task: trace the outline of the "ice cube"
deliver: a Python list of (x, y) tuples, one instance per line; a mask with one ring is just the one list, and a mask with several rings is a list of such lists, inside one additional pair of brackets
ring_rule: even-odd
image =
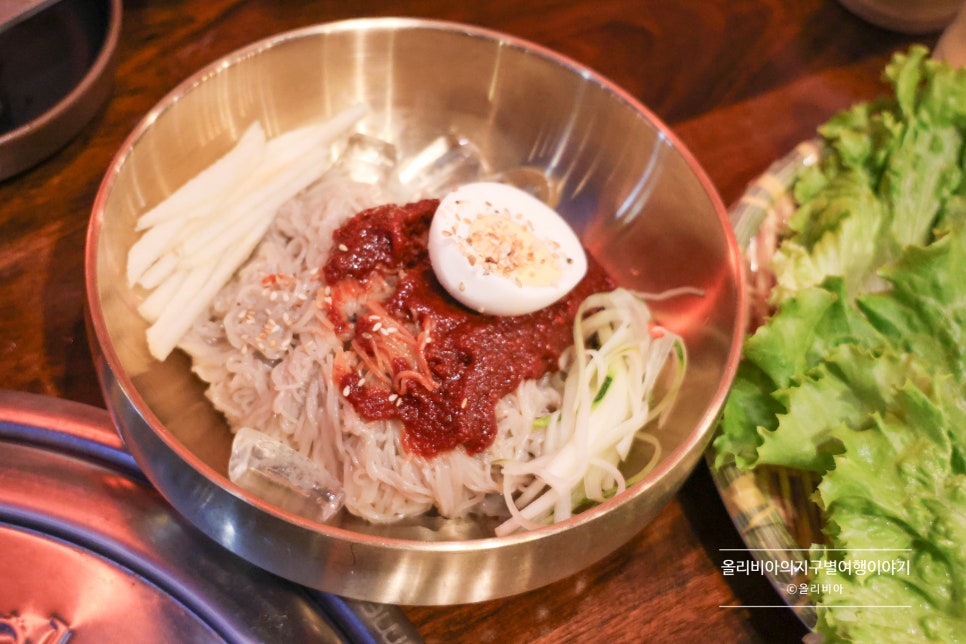
[(255, 429), (243, 426), (236, 434), (233, 441), (228, 471), (230, 480), (259, 498), (282, 509), (312, 520), (326, 522), (335, 516), (343, 506), (344, 495), (340, 482), (322, 466), (301, 454), (286, 444)]
[(449, 134), (435, 139), (400, 166), (399, 175), (400, 183), (414, 194), (426, 197), (439, 197), (448, 190), (462, 184), (477, 181), (484, 173), (485, 164), (481, 154), (475, 145), (468, 140), (454, 134)]
[(335, 171), (339, 172), (351, 180), (376, 185), (384, 185), (395, 178), (397, 159), (397, 154), (395, 146), (382, 139), (359, 133), (350, 136), (346, 147), (334, 164)]

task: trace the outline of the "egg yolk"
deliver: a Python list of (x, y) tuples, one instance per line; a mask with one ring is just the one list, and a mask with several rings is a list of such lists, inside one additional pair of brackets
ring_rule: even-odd
[(478, 266), (486, 274), (496, 274), (526, 286), (551, 286), (557, 284), (561, 276), (559, 252), (533, 234), (532, 225), (524, 225), (507, 216), (495, 214), (479, 215), (471, 222), (465, 244), (464, 253), (471, 265)]

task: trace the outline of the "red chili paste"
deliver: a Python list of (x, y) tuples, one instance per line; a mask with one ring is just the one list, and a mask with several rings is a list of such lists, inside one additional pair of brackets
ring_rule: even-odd
[[(342, 289), (357, 295), (360, 282), (394, 283), (392, 294), (381, 303), (380, 311), (411, 330), (428, 330), (429, 342), (420, 347), (421, 357), (400, 343), (390, 344), (389, 366), (394, 376), (418, 371), (429, 378), (405, 380), (405, 387), (395, 387), (372, 378), (361, 378), (356, 370), (343, 369), (337, 376), (338, 385), (359, 415), (368, 420), (400, 419), (404, 428), (403, 442), (407, 450), (427, 458), (462, 445), (472, 455), (490, 446), (497, 432), (494, 408), (499, 399), (514, 391), (524, 379), (535, 379), (556, 370), (560, 353), (573, 343), (573, 321), (580, 303), (590, 294), (615, 288), (599, 264), (588, 257), (588, 273), (566, 297), (540, 311), (520, 316), (489, 316), (472, 311), (453, 299), (437, 281), (429, 261), (426, 238), (438, 200), (426, 200), (411, 204), (380, 206), (357, 214), (334, 233), (334, 249), (322, 272), (333, 293)], [(347, 314), (336, 305), (327, 314), (342, 337), (371, 364), (377, 353), (374, 342), (391, 322), (383, 315)]]

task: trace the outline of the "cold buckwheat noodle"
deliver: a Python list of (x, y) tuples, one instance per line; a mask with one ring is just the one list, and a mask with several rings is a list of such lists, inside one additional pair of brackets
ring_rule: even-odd
[[(643, 295), (620, 288), (591, 295), (580, 306), (573, 327), (573, 344), (560, 355), (558, 371), (524, 382), (495, 404), (496, 435), (486, 448), (472, 453), (461, 445), (426, 457), (406, 447), (400, 420), (367, 420), (361, 417), (337, 384), (339, 365), (351, 362), (365, 379), (370, 364), (337, 334), (328, 315), (332, 296), (321, 270), (333, 250), (333, 233), (357, 213), (382, 204), (402, 202), (406, 197), (397, 187), (357, 182), (331, 171), (280, 206), (248, 260), (216, 291), (207, 306), (175, 344), (190, 356), (193, 370), (207, 385), (206, 395), (234, 431), (250, 427), (286, 444), (324, 469), (341, 484), (346, 511), (377, 524), (430, 514), (449, 518), (485, 514), (500, 519), (499, 535), (564, 520), (589, 503), (602, 502), (642, 476), (660, 459), (660, 441), (650, 432), (671, 406), (685, 374), (686, 354), (682, 338), (654, 322)], [(391, 276), (363, 287), (348, 308), (359, 313), (378, 309), (395, 287)], [(146, 273), (178, 274), (164, 255), (173, 243), (153, 248), (149, 259), (132, 255), (131, 264), (140, 264), (133, 280)], [(393, 339), (417, 354), (432, 338), (424, 329), (400, 327)], [(635, 471), (625, 475), (620, 468), (638, 441), (649, 445), (634, 461)], [(157, 334), (172, 336), (164, 327)]]

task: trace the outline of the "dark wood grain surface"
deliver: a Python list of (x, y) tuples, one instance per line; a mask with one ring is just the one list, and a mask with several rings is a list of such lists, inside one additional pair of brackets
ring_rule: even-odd
[[(848, 14), (835, 0), (489, 0), (475, 3), (446, 0), (284, 0), (128, 0), (112, 98), (77, 138), (43, 164), (0, 183), (0, 387), (49, 395), (102, 406), (86, 337), (83, 250), (91, 205), (102, 177), (116, 150), (141, 117), (174, 86), (198, 68), (249, 42), (287, 29), (351, 17), (396, 15), (460, 21), (507, 32), (561, 52), (623, 86), (672, 127), (705, 168), (727, 204), (733, 202), (768, 164), (814, 133), (817, 126), (837, 110), (882, 93), (881, 71), (892, 52), (918, 40), (932, 46), (937, 35), (912, 38), (873, 27)], [(522, 596), (475, 605), (438, 608), (406, 608), (407, 614), (428, 642), (687, 642), (709, 637), (719, 641), (798, 641), (805, 631), (790, 610), (748, 607), (779, 601), (763, 578), (722, 575), (722, 548), (742, 546), (705, 469), (701, 466), (660, 515), (626, 546), (584, 573)]]

